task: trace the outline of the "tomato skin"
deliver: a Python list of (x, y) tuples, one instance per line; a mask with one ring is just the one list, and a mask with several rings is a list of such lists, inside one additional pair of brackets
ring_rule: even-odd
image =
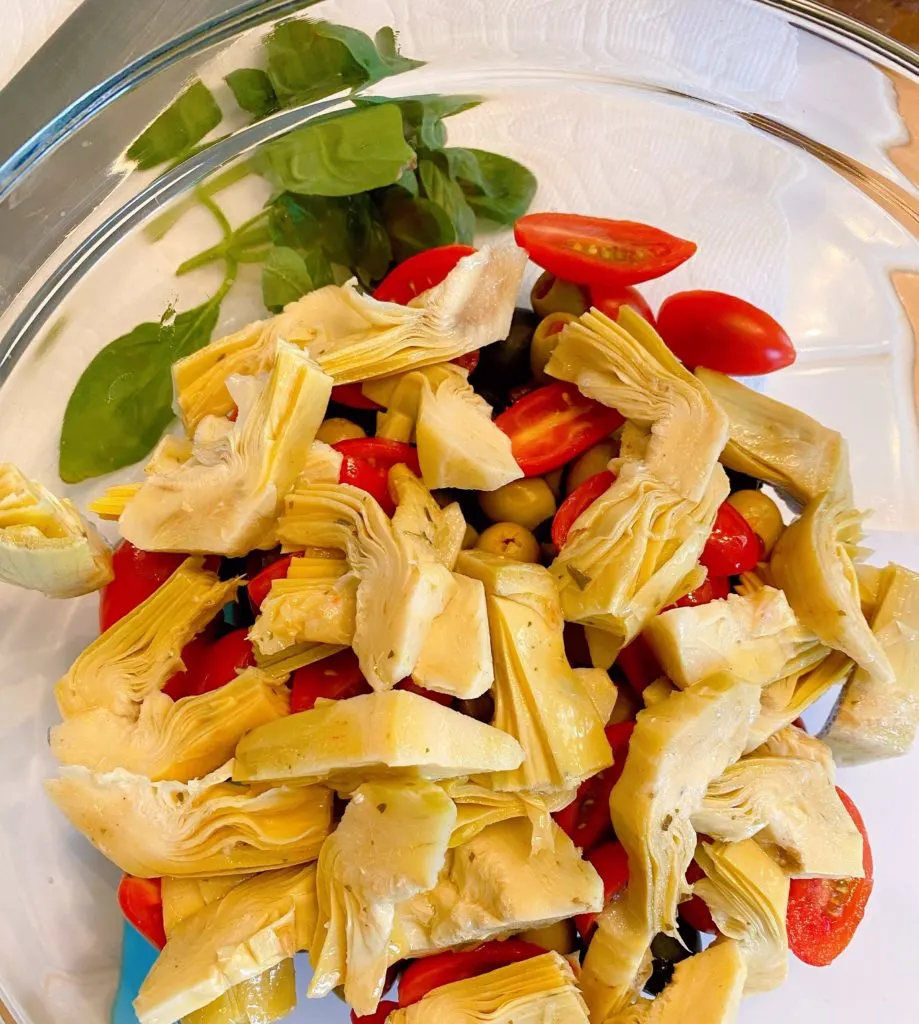
[(254, 612), (258, 613), (264, 600), (268, 596), (273, 580), (286, 578), (292, 559), (297, 556), (292, 553), (280, 558), (263, 569), (249, 581), (247, 586), (250, 603)]
[(559, 550), (563, 547), (573, 524), (588, 507), (612, 486), (616, 478), (611, 472), (607, 470), (594, 475), (586, 480), (567, 496), (560, 506), (552, 522), (551, 533), (552, 542)]
[(812, 966), (826, 966), (833, 962), (847, 947), (863, 917), (867, 903), (873, 888), (873, 857), (864, 822), (858, 809), (848, 796), (837, 787), (839, 796), (863, 837), (863, 865), (865, 877), (861, 879), (791, 879), (786, 922), (790, 949), (797, 958)]
[(645, 224), (570, 214), (539, 213), (525, 215), (516, 222), (514, 232), (516, 243), (527, 251), (533, 261), (547, 271), (572, 282), (602, 289), (615, 289), (660, 277), (679, 266), (696, 252), (696, 244)]
[(644, 689), (664, 674), (662, 669), (653, 652), (643, 636), (639, 634), (625, 647), (620, 650), (615, 663), (625, 675), (629, 685), (636, 694), (640, 696)]
[(520, 939), (490, 940), (472, 950), (444, 952), (410, 962), (400, 979), (399, 988), (399, 1007), (406, 1007), (419, 1001), (429, 992), (449, 983), (475, 977), (493, 970), (543, 954), (547, 951), (538, 945)]
[(209, 626), (205, 631), (192, 639), (182, 650), (181, 657), (185, 667), (183, 671), (175, 673), (162, 688), (162, 692), (176, 700), (189, 696), (200, 679), (204, 668), (205, 662), (214, 643), (213, 638), (214, 630)]
[(619, 412), (582, 395), (573, 384), (559, 381), (531, 391), (498, 416), (495, 421), (496, 425), (511, 438), (513, 455), (526, 476), (539, 476), (558, 468), (579, 455), (622, 425), (624, 419)]
[(208, 647), (203, 653), (199, 671), (189, 688), (189, 695), (198, 695), (218, 689), (235, 678), (240, 670), (256, 664), (252, 645), (248, 637), (248, 630), (244, 628), (230, 632)]
[(710, 572), (703, 583), (696, 589), (677, 600), (671, 607), (691, 607), (704, 605), (716, 600), (725, 599), (731, 592), (730, 578), (723, 576), (713, 576)]
[(455, 358), (450, 362), (465, 369), (471, 374), (478, 366), (480, 359), (480, 354), (479, 350), (475, 349)]
[(356, 654), (350, 647), (322, 660), (296, 670), (291, 679), (291, 696), (290, 707), (291, 713), (311, 710), (320, 698), (339, 700), (373, 692), (361, 671)]
[(351, 1011), (351, 1020), (352, 1024), (385, 1024), (390, 1013), (399, 1008), (399, 1003), (391, 1000), (387, 1000), (379, 1003), (376, 1011), (369, 1015), (357, 1015), (355, 1011)]
[(411, 257), (398, 265), (382, 280), (373, 293), (374, 299), (406, 305), (418, 295), (442, 282), (462, 258), (477, 252), (474, 247), (463, 244), (450, 244), (427, 250)]
[(764, 542), (735, 508), (725, 501), (718, 509), (712, 530), (700, 557), (700, 563), (707, 568), (711, 575), (725, 577), (752, 570), (764, 556)]
[(162, 949), (166, 943), (166, 936), (164, 927), (161, 878), (146, 879), (124, 874), (118, 887), (117, 897), (120, 908), (125, 918), (134, 926), (136, 930), (158, 949)]
[(100, 631), (104, 632), (154, 593), (173, 573), (183, 562), (187, 556), (183, 554), (143, 551), (126, 541), (121, 541), (113, 553), (113, 566), (114, 578), (101, 589), (99, 611)]
[(635, 288), (627, 286), (619, 289), (603, 289), (595, 288), (590, 291), (591, 304), (611, 319), (616, 321), (623, 306), (628, 306), (654, 327), (655, 318), (651, 308), (642, 295)]
[[(624, 847), (616, 840), (596, 847), (585, 857), (594, 867), (603, 881), (604, 906), (627, 885), (629, 878), (628, 858)], [(589, 941), (599, 914), (595, 913), (575, 915), (574, 921), (580, 935), (585, 942)]]
[(780, 324), (764, 311), (740, 298), (716, 291), (694, 290), (674, 294), (664, 301), (658, 313), (657, 328), (669, 348), (691, 369), (702, 366), (727, 374), (745, 376), (769, 373), (794, 363), (796, 356), (794, 345)]
[[(678, 912), (684, 921), (697, 931), (715, 935), (719, 934), (719, 930), (715, 924), (707, 905), (699, 896), (694, 895), (679, 905)], [(686, 873), (686, 879), (691, 885), (705, 877), (704, 872), (693, 859)]]
[(379, 410), (383, 407), (365, 396), (360, 382), (333, 386), (331, 394), (331, 400), (347, 407), (355, 409), (372, 410)]
[(421, 475), (417, 452), (413, 445), (381, 438), (357, 438), (340, 441), (332, 446), (343, 455), (343, 459), (338, 482), (350, 484), (370, 493), (390, 517), (395, 510), (395, 504), (389, 492), (388, 481), (389, 470), (396, 464), (405, 464), (417, 476)]

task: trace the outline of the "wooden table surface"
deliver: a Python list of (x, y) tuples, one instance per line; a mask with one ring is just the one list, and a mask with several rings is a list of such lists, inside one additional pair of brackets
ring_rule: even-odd
[(919, 0), (822, 0), (826, 5), (860, 20), (905, 43), (919, 49)]

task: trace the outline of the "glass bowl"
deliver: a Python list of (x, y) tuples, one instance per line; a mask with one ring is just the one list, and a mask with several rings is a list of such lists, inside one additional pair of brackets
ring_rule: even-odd
[[(285, 2), (253, 4), (206, 24), (136, 62), (66, 110), (0, 169), (0, 421), (1, 455), (57, 490), (57, 446), (63, 409), (77, 377), (100, 346), (144, 320), (157, 320), (170, 302), (186, 309), (212, 294), (213, 270), (175, 278), (177, 263), (214, 240), (214, 226), (199, 209), (188, 214), (158, 243), (144, 229), (201, 181), (271, 137), (346, 101), (342, 97), (279, 113), (255, 125), (228, 118), (221, 141), (163, 174), (138, 171), (122, 156), (132, 139), (195, 73), (229, 109), (223, 74), (248, 64), (274, 19), (310, 5), (309, 15), (373, 31), (388, 24), (398, 30), (402, 52), (428, 63), (373, 87), (380, 94), (476, 93), (487, 102), (448, 121), (450, 143), (496, 149), (530, 166), (540, 183), (533, 209), (558, 209), (651, 222), (699, 243), (698, 255), (666, 279), (643, 289), (653, 306), (669, 291), (702, 286), (736, 293), (777, 315), (798, 345), (798, 363), (757, 385), (842, 431), (849, 441), (857, 502), (870, 510), (869, 541), (878, 555), (919, 568), (919, 388), (915, 326), (919, 313), (919, 76), (914, 53), (811, 2), (732, 0), (466, 0), (331, 0), (313, 5)], [(57, 718), (51, 686), (95, 633), (97, 598), (61, 603), (5, 588), (0, 591), (3, 681), (0, 699), (0, 851), (0, 995), (19, 1024), (107, 1021), (118, 978), (122, 930), (113, 895), (116, 874), (44, 799), (41, 781), (54, 771), (46, 731)], [(839, 775), (863, 811), (873, 840), (877, 880), (868, 915), (849, 950), (833, 967), (817, 972), (794, 961), (786, 987), (743, 1003), (743, 1024), (775, 1020), (861, 1022), (866, 1007), (891, 1024), (916, 1019), (905, 982), (911, 975), (919, 890), (914, 864), (919, 842), (918, 754)], [(246, 270), (222, 308), (220, 327), (230, 330), (262, 313), (256, 279)], [(238, 219), (264, 197), (250, 180), (226, 191), (227, 210)], [(295, 1020), (344, 1022), (344, 1004), (302, 1002)], [(63, 490), (81, 504), (112, 481), (103, 478)]]

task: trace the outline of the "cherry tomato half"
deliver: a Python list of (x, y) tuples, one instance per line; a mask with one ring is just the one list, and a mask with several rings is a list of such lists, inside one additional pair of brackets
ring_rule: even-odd
[(533, 390), (496, 417), (495, 424), (511, 438), (513, 456), (527, 477), (543, 475), (565, 464), (617, 429), (625, 421), (619, 412), (582, 395), (574, 384), (560, 381)]
[(396, 464), (405, 464), (417, 477), (421, 475), (417, 451), (412, 445), (382, 438), (355, 438), (338, 442), (332, 446), (344, 456), (338, 482), (350, 484), (368, 492), (376, 499), (386, 513), (391, 516), (395, 509), (395, 504), (389, 493), (388, 482), (389, 470)]
[(135, 928), (143, 936), (159, 950), (167, 944), (163, 916), (161, 878), (146, 879), (125, 874), (119, 884), (117, 896), (120, 908), (124, 916)]
[(514, 230), (515, 240), (539, 266), (561, 278), (600, 289), (615, 289), (660, 277), (679, 266), (695, 253), (697, 245), (645, 224), (569, 214), (540, 213), (527, 215), (517, 221)]
[(99, 613), (100, 631), (104, 632), (154, 593), (188, 557), (182, 554), (143, 551), (124, 540), (116, 548), (113, 555), (113, 566), (114, 578), (101, 589), (100, 596)]
[(247, 586), (250, 603), (255, 613), (259, 611), (263, 602), (268, 595), (272, 584), (277, 579), (286, 578), (292, 559), (297, 556), (293, 553), (283, 556), (263, 569), (249, 581)]
[(699, 587), (679, 599), (665, 610), (676, 607), (689, 607), (705, 605), (715, 600), (726, 598), (731, 593), (730, 581), (728, 577), (722, 576), (714, 576), (710, 573)]
[(873, 888), (873, 857), (864, 822), (856, 806), (844, 792), (837, 788), (839, 796), (862, 835), (864, 878), (840, 879), (791, 879), (787, 915), (787, 927), (790, 950), (802, 961), (813, 966), (826, 966), (838, 957), (849, 944), (864, 915), (865, 909)]
[(573, 524), (590, 505), (609, 489), (616, 477), (609, 471), (602, 471), (586, 480), (567, 496), (557, 511), (552, 523), (551, 532), (551, 540), (559, 550), (563, 547)]
[(479, 976), (502, 967), (544, 954), (545, 949), (535, 944), (518, 939), (491, 940), (474, 949), (462, 951), (451, 951), (412, 961), (401, 976), (399, 984), (399, 1007), (406, 1007), (419, 1001), (429, 992), (446, 984)]
[(360, 381), (334, 386), (331, 393), (331, 400), (347, 407), (355, 409), (372, 410), (380, 410), (382, 406), (365, 396)]
[(254, 653), (247, 629), (243, 628), (230, 632), (208, 647), (202, 654), (197, 677), (192, 682), (189, 688), (190, 695), (198, 695), (215, 690), (236, 678), (240, 671), (255, 664)]
[(312, 664), (296, 670), (292, 676), (290, 709), (292, 713), (311, 710), (320, 698), (340, 700), (372, 692), (360, 669), (357, 657), (353, 650), (347, 649)]
[(351, 1020), (352, 1024), (385, 1024), (390, 1013), (399, 1008), (399, 1003), (391, 1000), (387, 1000), (379, 1003), (376, 1011), (369, 1015), (357, 1015), (355, 1011), (351, 1010)]
[(793, 364), (796, 357), (795, 347), (784, 329), (766, 312), (740, 298), (716, 291), (694, 290), (675, 294), (665, 299), (658, 313), (657, 329), (670, 349), (691, 369), (702, 366), (727, 374), (743, 376), (765, 374)]
[(653, 652), (643, 636), (639, 634), (630, 643), (620, 650), (615, 662), (616, 666), (622, 670), (630, 686), (636, 695), (640, 695), (646, 687), (664, 674), (662, 669)]
[(465, 369), (471, 374), (476, 368), (480, 360), (480, 354), (479, 350), (475, 349), (455, 358), (450, 362)]
[(719, 507), (712, 530), (700, 557), (700, 562), (712, 575), (724, 577), (752, 570), (764, 556), (764, 544), (743, 516), (725, 500)]
[(627, 286), (622, 288), (612, 289), (605, 289), (593, 288), (590, 293), (591, 305), (595, 307), (613, 320), (618, 320), (619, 312), (624, 305), (631, 308), (653, 326), (656, 322), (650, 306), (641, 294), (633, 287)]
[[(586, 855), (586, 859), (592, 864), (603, 881), (604, 905), (628, 884), (629, 877), (628, 858), (624, 848), (617, 840), (596, 847)], [(598, 913), (576, 914), (574, 921), (580, 935), (585, 942), (589, 941), (598, 917)]]
[(373, 293), (373, 297), (378, 300), (406, 305), (416, 296), (441, 283), (456, 266), (460, 259), (476, 252), (476, 248), (461, 244), (451, 244), (424, 251), (409, 258), (394, 268), (381, 282)]
[(201, 678), (206, 661), (214, 644), (215, 623), (203, 632), (191, 640), (182, 650), (181, 657), (186, 669), (174, 674), (161, 690), (175, 701), (191, 695)]
[[(707, 905), (701, 897), (694, 895), (679, 905), (678, 911), (683, 920), (697, 931), (715, 935), (719, 933)], [(693, 884), (706, 876), (696, 862), (692, 860), (686, 873), (686, 880), (689, 884)]]

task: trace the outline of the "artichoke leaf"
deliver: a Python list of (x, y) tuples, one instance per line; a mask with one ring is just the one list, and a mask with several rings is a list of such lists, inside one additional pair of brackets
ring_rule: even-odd
[(378, 414), (376, 436), (406, 443), (414, 440), (422, 393), (426, 382), (435, 387), (449, 377), (455, 377), (461, 382), (465, 382), (469, 372), (452, 363), (439, 363), (387, 377), (366, 381), (361, 385), (364, 396), (386, 408)]
[(753, 756), (762, 757), (777, 757), (810, 760), (818, 763), (831, 781), (835, 781), (836, 766), (830, 747), (819, 738), (808, 734), (804, 729), (789, 725), (777, 731), (758, 747), (752, 751)]
[(620, 893), (609, 902), (597, 921), (597, 928), (586, 952), (580, 982), (583, 994), (590, 1011), (590, 1020), (604, 1022), (625, 1011), (634, 1003), (652, 972), (650, 946), (654, 936), (644, 918), (635, 917), (624, 894)]
[(512, 736), (408, 690), (373, 693), (320, 705), (253, 730), (238, 743), (234, 765), (234, 779), (241, 781), (321, 780), (346, 793), (364, 781), (388, 777), (440, 779), (515, 768), (524, 757), (520, 745)]
[(51, 728), (50, 739), (52, 753), (63, 765), (82, 765), (96, 772), (110, 772), (117, 768), (148, 777), (153, 781), (172, 780), (183, 782), (205, 775), (221, 766), (231, 757), (240, 738), (252, 729), (285, 716), (289, 713), (289, 694), (283, 678), (277, 679), (251, 667), (219, 689), (174, 701), (164, 693), (152, 693), (142, 702), (136, 721), (104, 708), (94, 708), (71, 717)]
[(99, 589), (113, 578), (111, 550), (92, 526), (83, 519), (70, 501), (58, 498), (38, 482), (29, 479), (12, 463), (0, 463), (0, 581), (58, 598), (76, 597)]
[(549, 952), (475, 977), (441, 986), (433, 990), (417, 1003), (392, 1012), (387, 1019), (387, 1024), (464, 1024), (472, 1020), (486, 1024), (546, 1024), (557, 1021), (567, 1024), (588, 1024), (587, 1008), (579, 990), (570, 964), (558, 952)]
[(580, 682), (592, 703), (601, 721), (605, 725), (609, 722), (618, 697), (618, 688), (604, 668), (574, 668), (574, 674)]
[(413, 549), (414, 556), (420, 561), (438, 562), (452, 571), (461, 548), (466, 529), (466, 523), (458, 503), (453, 502), (442, 509), (428, 489), (404, 464), (398, 464), (390, 470), (389, 483), (396, 497), (397, 507), (392, 519), (394, 531)]
[(543, 849), (553, 849), (555, 838), (554, 824), (550, 815), (570, 803), (571, 794), (564, 794), (560, 797), (550, 798), (530, 793), (499, 792), (464, 779), (454, 779), (443, 782), (443, 788), (455, 803), (457, 810), (456, 825), (449, 844), (451, 848), (462, 846), (490, 825), (515, 818), (524, 817), (530, 821), (532, 828), (531, 850), (536, 853)]
[(46, 792), (75, 828), (82, 832), (99, 851), (126, 873), (142, 877), (230, 874), (304, 863), (315, 859), (331, 827), (332, 794), (324, 787), (271, 787), (231, 783), (229, 765), (201, 779), (185, 783), (170, 781), (156, 782), (120, 769), (100, 774), (77, 765), (61, 768), (58, 778), (45, 782)]
[(151, 694), (158, 692), (173, 674), (185, 668), (179, 653), (228, 601), (232, 600), (240, 583), (238, 578), (222, 581), (215, 574), (204, 570), (202, 558), (189, 558), (148, 598), (90, 643), (56, 685), (55, 692), (59, 709), (65, 719), (94, 708), (106, 708), (120, 715), (136, 718), (142, 701)]

